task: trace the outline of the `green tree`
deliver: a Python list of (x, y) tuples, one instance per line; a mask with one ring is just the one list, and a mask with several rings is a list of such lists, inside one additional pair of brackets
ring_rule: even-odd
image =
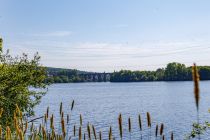
[(0, 38), (0, 52), (2, 52), (2, 48), (3, 40), (4, 39)]
[(165, 71), (164, 77), (166, 77), (163, 79), (170, 81), (175, 81), (184, 80), (188, 80), (187, 77), (187, 69), (185, 65), (183, 64), (179, 64), (181, 63), (172, 62), (174, 63), (169, 63), (166, 68)]
[(47, 86), (45, 82), (46, 77), (46, 73), (45, 68), (40, 65), (39, 60), (40, 62), (40, 57), (37, 52), (32, 59), (29, 59), (27, 55), (25, 54), (19, 57), (13, 57), (9, 54), (8, 50), (6, 54), (0, 53), (0, 104), (0, 108), (4, 109), (0, 123), (3, 126), (12, 125), (11, 123), (13, 118), (13, 114), (15, 109), (15, 106), (18, 105), (21, 111), (26, 112), (30, 115), (34, 114), (33, 110), (34, 106), (38, 104), (40, 102), (41, 98), (46, 92), (46, 86)]

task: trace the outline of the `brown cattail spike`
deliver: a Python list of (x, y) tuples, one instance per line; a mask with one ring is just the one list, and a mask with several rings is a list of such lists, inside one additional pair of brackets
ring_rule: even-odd
[(79, 130), (79, 140), (82, 140), (82, 129), (80, 125)]
[(199, 75), (196, 64), (194, 63), (193, 67), (192, 68), (193, 77), (194, 85), (194, 94), (196, 105), (198, 111), (199, 109), (199, 97), (200, 99), (199, 92)]
[(76, 136), (76, 125), (74, 125), (73, 132), (74, 132), (74, 136)]
[(158, 133), (158, 123), (156, 126), (155, 136), (157, 137)]
[(138, 118), (139, 122), (139, 126), (141, 132), (142, 130), (142, 124), (141, 119), (141, 115), (139, 114)]
[(151, 113), (147, 112), (147, 123), (149, 128), (151, 128), (151, 119), (150, 114)]
[(100, 130), (99, 135), (99, 140), (102, 140), (102, 134)]
[(60, 104), (60, 116), (62, 113), (62, 101)]
[(160, 135), (164, 134), (163, 133), (164, 128), (164, 124), (162, 122), (160, 129)]
[(80, 113), (80, 126), (82, 126), (82, 115)]
[(74, 101), (73, 99), (71, 106), (71, 110), (73, 110), (74, 106)]
[(174, 140), (173, 132), (171, 132), (171, 140)]
[(120, 136), (122, 140), (122, 135), (123, 134), (122, 130), (123, 132), (122, 127), (122, 115), (120, 113), (118, 120), (118, 121), (119, 126)]
[(88, 122), (87, 126), (88, 136), (89, 140), (91, 140), (91, 139), (90, 126)]
[(95, 140), (97, 140), (96, 131), (94, 125), (92, 125), (93, 132)]
[(109, 136), (109, 140), (112, 140), (112, 127), (110, 125)]
[(131, 133), (131, 120), (129, 116), (128, 123), (129, 129), (129, 133)]
[(47, 107), (46, 116), (48, 119), (49, 115), (49, 107)]

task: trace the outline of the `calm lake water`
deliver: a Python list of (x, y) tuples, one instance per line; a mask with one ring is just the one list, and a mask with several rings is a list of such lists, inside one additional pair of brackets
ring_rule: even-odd
[[(69, 130), (72, 131), (72, 125), (77, 124), (79, 125), (79, 114), (82, 114), (84, 119), (83, 123), (85, 127), (88, 122), (95, 125), (97, 131), (100, 130), (103, 132), (102, 136), (107, 138), (108, 134), (109, 126), (113, 126), (113, 134), (119, 140), (118, 121), (117, 119), (120, 112), (122, 113), (124, 126), (124, 132), (129, 139), (127, 123), (128, 117), (131, 117), (132, 125), (132, 139), (139, 139), (140, 136), (138, 124), (138, 114), (140, 113), (144, 121), (143, 128), (145, 131), (149, 131), (146, 124), (146, 112), (150, 112), (152, 120), (152, 133), (154, 133), (156, 123), (165, 123), (165, 130), (166, 140), (170, 135), (170, 131), (174, 132), (175, 139), (183, 139), (186, 133), (190, 132), (192, 123), (196, 121), (196, 109), (194, 101), (193, 86), (193, 82), (150, 82), (128, 83), (106, 83), (82, 83), (60, 84), (54, 84), (49, 87), (49, 91), (42, 99), (41, 103), (35, 108), (36, 116), (39, 116), (44, 114), (48, 105), (50, 108), (50, 113), (54, 113), (55, 117), (59, 118), (59, 108), (60, 102), (63, 102), (65, 112), (69, 111), (70, 105), (72, 100), (75, 99), (75, 107), (71, 116), (71, 126)], [(201, 94), (200, 107), (200, 114), (201, 122), (205, 120), (210, 120), (210, 113), (207, 112), (210, 107), (210, 81), (204, 81), (200, 83)], [(201, 138), (203, 139), (208, 139), (208, 135)]]

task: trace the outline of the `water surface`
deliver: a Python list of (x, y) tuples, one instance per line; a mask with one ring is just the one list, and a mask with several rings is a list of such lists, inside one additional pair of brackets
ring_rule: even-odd
[[(85, 126), (89, 122), (95, 125), (96, 129), (102, 131), (104, 138), (108, 136), (109, 125), (113, 127), (113, 134), (118, 138), (119, 134), (118, 129), (118, 121), (117, 119), (120, 112), (123, 116), (124, 129), (125, 137), (129, 136), (128, 134), (127, 121), (128, 117), (131, 117), (132, 123), (132, 139), (139, 139), (140, 136), (138, 124), (138, 114), (140, 113), (144, 121), (143, 128), (145, 131), (149, 131), (146, 125), (146, 112), (150, 112), (153, 124), (152, 133), (154, 133), (156, 123), (165, 123), (165, 132), (166, 138), (169, 138), (171, 131), (173, 131), (176, 139), (183, 139), (185, 134), (191, 130), (192, 123), (196, 121), (196, 109), (194, 101), (193, 88), (193, 82), (149, 82), (127, 83), (108, 83), (82, 83), (60, 84), (54, 84), (49, 87), (49, 91), (42, 99), (41, 103), (36, 107), (35, 111), (37, 116), (42, 115), (46, 110), (47, 106), (49, 106), (51, 112), (59, 119), (59, 106), (60, 102), (63, 102), (64, 110), (69, 112), (70, 105), (72, 100), (75, 99), (75, 107), (71, 116), (71, 125), (79, 125), (79, 114), (83, 115), (84, 122)], [(201, 89), (200, 112), (200, 117), (202, 121), (206, 120), (210, 120), (210, 115), (208, 112), (208, 108), (210, 108), (210, 81), (204, 81), (200, 83)], [(208, 139), (207, 135), (201, 139)]]

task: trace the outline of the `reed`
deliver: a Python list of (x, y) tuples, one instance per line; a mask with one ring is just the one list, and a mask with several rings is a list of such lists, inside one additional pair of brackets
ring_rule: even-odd
[(199, 87), (199, 75), (196, 64), (194, 63), (193, 67), (192, 68), (193, 77), (194, 85), (194, 95), (196, 106), (198, 112), (199, 109), (199, 101), (200, 97), (199, 92), (200, 92)]
[(131, 140), (131, 128), (132, 130), (131, 125), (131, 118), (129, 116), (128, 121), (128, 127), (130, 139)]
[(86, 136), (85, 132), (83, 136), (84, 140), (86, 140)]
[(102, 140), (102, 132), (100, 130), (99, 135), (99, 140)]
[(158, 133), (158, 125), (157, 123), (155, 132), (155, 136), (157, 139)]
[(151, 119), (150, 114), (151, 113), (147, 112), (147, 123), (149, 128), (151, 128)]
[[(33, 121), (25, 121), (23, 118), (22, 114), (17, 105), (14, 115), (13, 126), (14, 124), (14, 132), (12, 133), (10, 129), (10, 127), (6, 127), (6, 128), (5, 132), (1, 125), (0, 126), (0, 139), (4, 139), (9, 140), (12, 138), (15, 138), (19, 140), (29, 139), (30, 140), (64, 140), (71, 139), (72, 137), (68, 135), (68, 129), (66, 132), (66, 125), (73, 127), (73, 133), (74, 139), (85, 140), (86, 138), (85, 132), (82, 132), (83, 118), (81, 114), (80, 115), (80, 125), (78, 128), (78, 132), (76, 132), (76, 123), (73, 124), (75, 125), (68, 125), (70, 120), (69, 115), (66, 115), (67, 117), (65, 122), (64, 116), (64, 112), (61, 102), (60, 107), (60, 121), (56, 121), (56, 122), (60, 122), (59, 124), (59, 128), (57, 129), (55, 128), (54, 121), (54, 116), (52, 113), (50, 117), (49, 116), (49, 108), (48, 106), (46, 113), (45, 111), (44, 120), (42, 116), (44, 123), (41, 123), (38, 128), (34, 125)], [(87, 140), (91, 140), (91, 135), (93, 135), (94, 139), (97, 140), (97, 139), (102, 140), (102, 131), (98, 132), (99, 136), (95, 135), (97, 134), (95, 127), (88, 122), (87, 125)], [(122, 114), (119, 114), (118, 119), (119, 133), (119, 138), (122, 140), (123, 138), (123, 129)], [(150, 129), (150, 133), (145, 129), (145, 130), (148, 134), (149, 138), (151, 138), (150, 134), (151, 134), (151, 117), (149, 113), (147, 111), (146, 119), (147, 117), (147, 124)], [(113, 133), (112, 126), (110, 126), (108, 132), (108, 138), (109, 140), (113, 140), (117, 138), (118, 136), (114, 136)], [(128, 130), (130, 138), (131, 140), (132, 136), (132, 122), (130, 116), (128, 119)], [(143, 131), (142, 126), (142, 120), (140, 114), (138, 116), (138, 123), (140, 132), (144, 132)], [(161, 138), (164, 138), (163, 131), (164, 126), (161, 123), (160, 132)], [(158, 133), (158, 125), (156, 125), (155, 133), (153, 133), (157, 139)], [(47, 125), (47, 123), (49, 117), (50, 126), (50, 131), (47, 130), (46, 123)], [(171, 133), (171, 140), (173, 140), (173, 133)], [(141, 138), (142, 140), (142, 133), (141, 134), (140, 140)]]
[(160, 132), (161, 137), (163, 135), (164, 125), (165, 124), (161, 123)]
[(61, 101), (60, 106), (60, 115), (62, 115), (63, 105)]
[(92, 125), (92, 128), (95, 140), (97, 140), (96, 131), (94, 125)]
[(2, 139), (2, 126), (0, 124), (0, 139)]
[(120, 135), (121, 140), (122, 140), (123, 131), (122, 126), (122, 115), (120, 114), (118, 118), (118, 123), (119, 127)]
[(171, 134), (171, 140), (174, 140), (174, 136), (172, 131)]
[(89, 140), (91, 140), (91, 137), (90, 126), (88, 122), (87, 126), (88, 136)]
[(66, 135), (66, 132), (64, 119), (63, 117), (61, 123), (62, 128), (62, 132), (64, 139)]
[[(194, 85), (194, 95), (195, 101), (197, 112), (197, 124), (199, 125), (200, 124), (199, 121), (199, 104), (200, 96), (199, 81), (199, 75), (196, 64), (194, 63), (192, 68), (192, 72), (193, 76), (191, 77), (193, 77)], [(200, 140), (200, 133), (202, 132), (199, 132), (198, 135), (198, 139)]]
[(83, 122), (82, 118), (82, 115), (80, 113), (80, 126), (82, 126), (82, 120)]
[(112, 140), (112, 127), (110, 125), (109, 134), (109, 140)]
[(47, 107), (46, 116), (48, 119), (49, 115), (49, 107)]
[(74, 125), (73, 130), (73, 134), (75, 138), (76, 135), (76, 125)]
[(71, 112), (73, 110), (74, 106), (74, 101), (73, 99), (71, 106)]
[(79, 130), (79, 140), (82, 140), (82, 129), (80, 125)]

